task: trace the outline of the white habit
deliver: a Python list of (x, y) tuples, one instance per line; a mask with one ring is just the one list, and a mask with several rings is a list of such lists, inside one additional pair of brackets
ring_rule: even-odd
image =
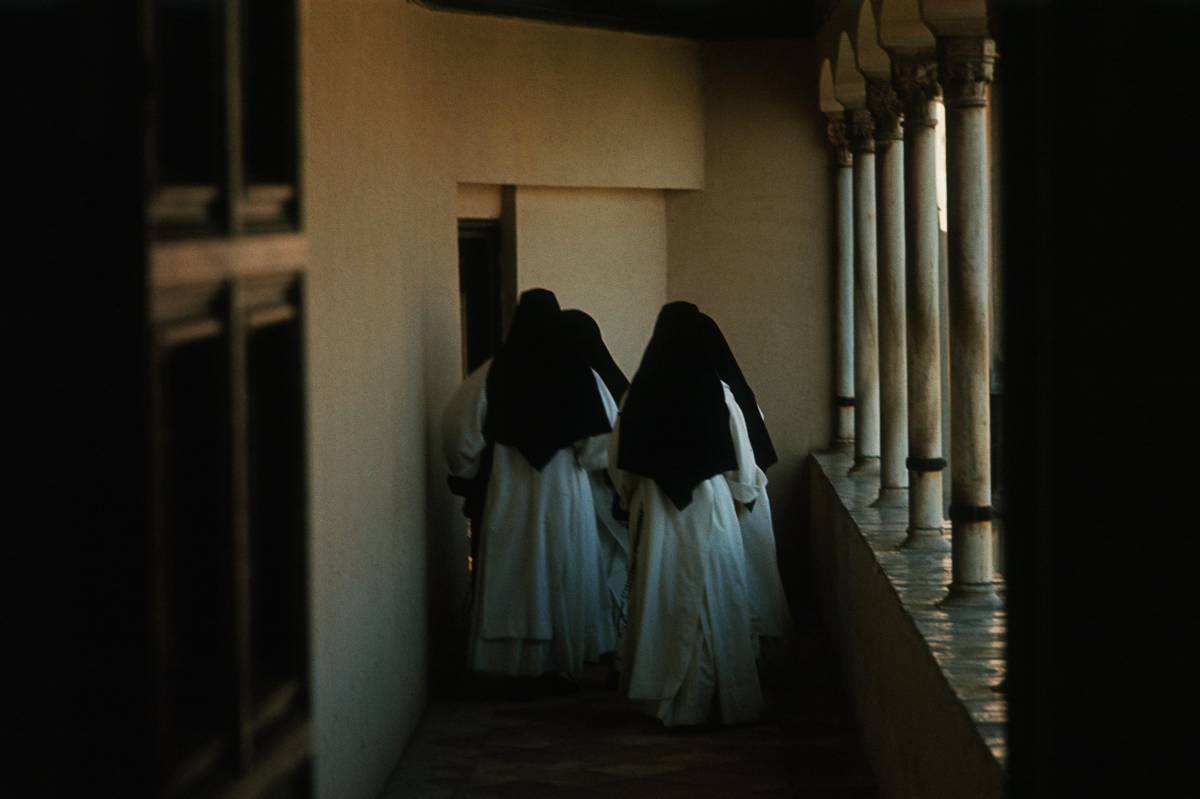
[[(469, 667), (477, 671), (516, 676), (536, 676), (551, 670), (574, 676), (582, 671), (583, 663), (615, 649), (615, 628), (602, 556), (589, 472), (606, 468), (608, 433), (584, 439), (558, 451), (540, 471), (533, 468), (518, 449), (496, 443), (484, 509), (468, 653)], [(442, 427), (448, 470), (455, 477), (470, 478), (476, 474), (484, 446), (483, 427), (486, 416), (489, 361), (467, 377), (448, 404)], [(592, 373), (611, 422), (616, 416), (616, 404), (600, 377)]]
[(627, 524), (617, 519), (613, 512), (614, 492), (605, 478), (605, 471), (589, 471), (590, 481), (597, 518), (597, 525), (600, 541), (601, 572), (604, 576), (610, 602), (607, 608), (612, 621), (612, 637), (616, 642), (620, 616), (625, 612), (625, 594), (627, 585), (629, 553), (629, 532)]
[(755, 632), (759, 637), (782, 638), (790, 624), (790, 615), (778, 568), (776, 544), (773, 529), (773, 522), (768, 492), (763, 489), (752, 510), (744, 512), (739, 519), (745, 551), (750, 599)]
[(759, 716), (763, 703), (755, 661), (756, 646), (743, 535), (735, 510), (734, 499), (746, 504), (765, 496), (766, 475), (757, 467), (743, 416), (728, 386), (723, 384), (738, 469), (706, 479), (695, 487), (690, 505), (680, 511), (654, 481), (616, 468), (620, 425), (619, 418), (610, 440), (610, 471), (615, 486), (630, 509), (632, 583), (623, 651), (622, 688), (635, 703), (668, 725), (704, 723), (710, 716), (714, 694), (723, 724), (750, 722)]

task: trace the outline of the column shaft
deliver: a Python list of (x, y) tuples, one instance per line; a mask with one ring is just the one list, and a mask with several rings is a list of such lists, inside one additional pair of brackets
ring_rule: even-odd
[(853, 169), (848, 157), (845, 163), (839, 163), (836, 172), (836, 231), (837, 241), (836, 284), (836, 349), (837, 353), (836, 374), (837, 407), (836, 430), (836, 443), (841, 446), (852, 446), (855, 436), (854, 298), (854, 232), (853, 209)]
[(953, 579), (949, 601), (992, 604), (996, 602), (991, 521), (989, 341), (990, 334), (989, 259), (990, 224), (986, 114), (986, 94), (995, 52), (992, 40), (950, 39), (943, 41), (943, 71), (947, 76), (947, 129), (950, 290), (951, 423), (952, 505)]
[(854, 425), (853, 286), (854, 247), (853, 234), (853, 181), (852, 168), (853, 158), (849, 146), (845, 113), (828, 114), (827, 135), (836, 153), (836, 164), (834, 178), (835, 204), (834, 208), (835, 220), (835, 355), (834, 371), (835, 393), (835, 427), (833, 447), (845, 449), (851, 447), (854, 440)]
[(913, 61), (897, 65), (897, 79), (905, 104), (904, 130), (906, 169), (906, 248), (908, 413), (909, 525), (904, 547), (948, 550), (950, 544), (943, 532), (943, 504), (942, 473), (945, 463), (942, 451), (939, 254), (939, 228), (937, 198), (937, 125), (933, 99), (938, 91), (934, 69), (925, 63)]
[(881, 445), (880, 455), (881, 487), (877, 506), (904, 505), (908, 500), (908, 475), (906, 467), (907, 441), (907, 408), (905, 304), (905, 238), (903, 144), (899, 138), (877, 139), (878, 240), (879, 363), (881, 415), (880, 423)]
[(854, 216), (854, 355), (855, 409), (855, 463), (850, 472), (856, 474), (878, 473), (880, 442), (878, 344), (877, 248), (874, 142), (871, 137), (872, 124), (869, 112), (862, 108), (851, 112), (850, 135), (854, 156), (853, 172)]

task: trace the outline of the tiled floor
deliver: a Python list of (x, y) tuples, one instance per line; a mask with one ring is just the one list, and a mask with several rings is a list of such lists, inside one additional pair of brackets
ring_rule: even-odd
[(866, 799), (878, 796), (875, 781), (865, 760), (827, 641), (808, 633), (787, 650), (771, 653), (767, 682), (767, 710), (761, 722), (744, 727), (685, 731), (665, 729), (657, 721), (634, 714), (614, 691), (603, 689), (603, 673), (591, 673), (577, 695), (520, 702), (500, 699), (454, 699), (433, 702), (383, 794), (384, 799), (404, 797), (508, 797), (526, 799), (542, 797), (683, 797), (690, 799), (743, 796)]

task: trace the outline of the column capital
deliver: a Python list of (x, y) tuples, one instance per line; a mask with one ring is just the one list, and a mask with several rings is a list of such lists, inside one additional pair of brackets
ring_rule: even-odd
[(874, 138), (878, 141), (896, 141), (902, 138), (900, 123), (903, 112), (903, 106), (891, 82), (887, 81), (871, 80), (867, 82), (866, 92), (868, 108), (874, 120)]
[(827, 137), (834, 148), (839, 166), (847, 167), (852, 165), (852, 156), (847, 131), (845, 112), (827, 113)]
[(946, 106), (986, 106), (988, 98), (988, 86), (992, 82), (997, 54), (994, 39), (979, 37), (948, 37), (939, 40), (939, 75), (946, 92)]
[(936, 119), (930, 104), (941, 96), (941, 88), (937, 79), (937, 62), (917, 59), (893, 59), (893, 83), (904, 108), (904, 128), (929, 127), (936, 127)]
[(846, 110), (846, 126), (848, 131), (851, 153), (873, 153), (875, 149), (874, 128), (874, 120), (870, 111), (863, 109)]

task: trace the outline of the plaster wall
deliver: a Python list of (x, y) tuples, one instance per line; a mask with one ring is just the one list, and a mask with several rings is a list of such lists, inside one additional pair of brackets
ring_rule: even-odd
[(520, 290), (542, 285), (556, 293), (563, 308), (575, 307), (587, 311), (596, 319), (611, 353), (628, 378), (633, 376), (667, 293), (667, 247), (666, 200), (662, 191), (530, 188), (521, 187), (517, 191), (518, 283)]
[(483, 184), (465, 183), (458, 185), (457, 206), (457, 218), (462, 219), (472, 219), (497, 220), (501, 218), (503, 207), (503, 192), (501, 186)]
[(718, 321), (757, 396), (781, 460), (768, 473), (781, 568), (790, 599), (796, 610), (799, 561), (805, 554), (800, 539), (807, 521), (802, 476), (806, 454), (831, 442), (833, 417), (833, 167), (818, 100), (816, 47), (813, 41), (784, 40), (707, 44), (702, 52), (706, 133), (704, 192), (668, 192), (668, 298), (692, 301)]
[[(466, 545), (459, 513), (445, 487), (439, 439), (441, 408), (461, 377), (456, 225), (459, 183), (675, 189), (702, 186), (704, 133), (698, 44), (682, 40), (436, 12), (395, 0), (309, 0), (302, 5), (301, 55), (304, 156), (304, 211), (310, 247), (307, 312), (313, 667), (317, 796), (325, 797), (376, 796), (417, 722), (436, 674), (452, 673), (463, 635)], [(619, 309), (620, 285), (597, 282), (592, 308)], [(539, 266), (547, 280), (554, 276), (553, 260), (545, 249)], [(539, 240), (535, 225), (524, 232), (532, 244)]]

